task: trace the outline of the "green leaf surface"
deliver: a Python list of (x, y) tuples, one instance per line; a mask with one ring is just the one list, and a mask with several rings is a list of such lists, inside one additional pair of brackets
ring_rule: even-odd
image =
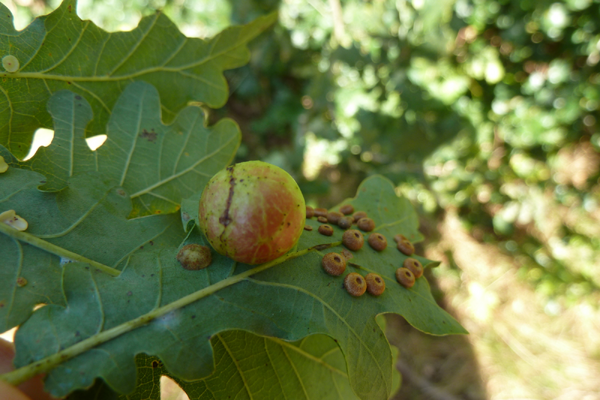
[[(68, 187), (59, 192), (41, 192), (36, 187), (45, 179), (37, 173), (10, 167), (7, 172), (0, 175), (0, 212), (12, 209), (29, 223), (27, 233), (40, 240), (113, 268), (121, 269), (131, 254), (148, 248), (177, 246), (184, 236), (177, 216), (158, 216), (152, 219), (125, 219), (131, 210), (131, 203), (125, 190), (113, 186), (111, 181), (99, 178), (95, 173), (79, 175), (71, 179)], [(73, 260), (44, 251), (33, 245), (21, 242), (0, 233), (0, 324), (0, 331), (5, 331), (25, 321), (36, 304), (65, 304), (64, 295), (60, 290), (63, 265)], [(18, 285), (19, 277), (27, 282), (23, 287)]]
[(228, 87), (222, 71), (242, 66), (250, 59), (246, 44), (275, 22), (277, 15), (273, 14), (259, 18), (245, 26), (230, 27), (209, 40), (185, 37), (169, 19), (161, 12), (142, 18), (137, 28), (129, 32), (105, 32), (90, 21), (80, 19), (76, 14), (76, 0), (65, 0), (58, 8), (48, 15), (37, 18), (23, 31), (15, 31), (12, 15), (5, 5), (0, 4), (0, 55), (10, 54), (18, 59), (21, 68), (15, 73), (0, 71), (0, 143), (18, 158), (23, 158), (28, 152), (35, 128), (52, 128), (52, 120), (46, 110), (46, 103), (53, 94), (61, 90), (68, 89), (89, 100), (94, 117), (87, 129), (87, 136), (103, 134), (113, 106), (126, 86), (132, 82), (142, 80), (155, 86), (161, 95), (163, 119), (168, 123), (191, 101), (202, 102), (213, 108), (222, 107), (228, 96)]
[[(239, 329), (292, 341), (320, 333), (335, 338), (346, 359), (347, 371), (354, 392), (362, 399), (387, 399), (392, 391), (393, 358), (386, 338), (374, 319), (379, 313), (401, 313), (417, 328), (433, 334), (465, 333), (464, 329), (435, 303), (426, 280), (421, 277), (412, 289), (406, 289), (395, 283), (394, 272), (405, 257), (392, 246), (380, 254), (366, 246), (355, 253), (355, 264), (346, 271), (375, 271), (384, 276), (388, 289), (378, 299), (368, 294), (354, 299), (342, 287), (343, 277), (331, 277), (322, 271), (320, 261), (322, 254), (311, 252), (255, 274), (261, 268), (238, 264), (215, 253), (211, 267), (200, 271), (185, 271), (175, 259), (177, 247), (157, 249), (155, 245), (152, 251), (131, 253), (121, 275), (115, 278), (75, 263), (64, 266), (63, 289), (68, 306), (52, 305), (41, 308), (18, 330), (16, 340), (17, 352), (16, 365), (21, 367), (55, 354), (62, 359), (61, 351), (89, 337), (94, 344), (93, 348), (59, 365), (47, 375), (47, 389), (54, 395), (63, 396), (75, 389), (89, 387), (96, 377), (101, 377), (114, 389), (124, 394), (134, 390), (136, 369), (134, 359), (140, 353), (158, 356), (173, 375), (184, 380), (194, 380), (211, 375), (214, 367), (210, 337), (227, 330)], [(409, 237), (417, 237), (417, 219), (408, 203), (397, 197), (390, 182), (380, 177), (372, 177), (361, 185), (357, 197), (349, 202), (369, 213), (384, 230), (403, 233)], [(334, 237), (322, 237), (315, 229), (302, 235), (297, 249), (338, 241), (343, 231), (337, 228)], [(109, 341), (99, 339), (106, 331), (132, 327)], [(182, 245), (189, 242), (206, 243), (195, 229)], [(210, 291), (226, 279), (232, 279), (235, 284)], [(186, 297), (200, 290), (208, 290), (206, 298)], [(307, 224), (318, 225), (314, 219)], [(141, 220), (153, 221), (153, 216)]]
[(191, 106), (181, 110), (171, 125), (164, 125), (161, 120), (159, 94), (153, 86), (143, 82), (136, 82), (128, 85), (115, 105), (107, 127), (107, 141), (95, 151), (91, 151), (85, 142), (85, 127), (92, 118), (91, 109), (85, 98), (66, 90), (55, 93), (50, 99), (48, 108), (54, 119), (55, 137), (49, 148), (40, 148), (31, 160), (24, 162), (12, 160), (8, 164), (44, 173), (48, 182), (41, 188), (49, 191), (62, 189), (70, 177), (89, 171), (97, 171), (105, 178), (126, 189), (133, 200), (133, 208), (130, 218), (153, 214), (170, 213), (178, 210), (182, 199), (190, 196), (205, 186), (209, 179), (231, 161), (240, 143), (241, 133), (236, 123), (230, 119), (223, 119), (211, 127), (206, 127), (203, 112), (199, 107)]
[[(312, 335), (293, 343), (270, 337), (263, 337), (239, 330), (219, 333), (211, 339), (215, 360), (215, 371), (207, 378), (194, 381), (184, 381), (175, 377), (171, 377), (186, 393), (191, 400), (229, 399), (228, 398), (261, 400), (284, 399), (347, 400), (358, 399), (352, 390), (348, 379), (344, 357), (335, 341), (326, 335)], [(68, 400), (74, 400), (94, 398), (111, 399), (160, 399), (160, 378), (164, 375), (170, 377), (170, 373), (158, 358), (142, 354), (135, 357), (138, 370), (136, 389), (132, 394), (119, 396), (102, 382), (97, 382), (90, 390), (75, 392)]]

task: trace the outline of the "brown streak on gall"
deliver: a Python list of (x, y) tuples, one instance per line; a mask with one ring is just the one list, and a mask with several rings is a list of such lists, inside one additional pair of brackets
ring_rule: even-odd
[(234, 166), (231, 166), (226, 169), (230, 172), (230, 179), (229, 181), (230, 187), (225, 210), (222, 215), (219, 219), (219, 223), (226, 227), (233, 221), (229, 215), (230, 206), (231, 208), (232, 198), (234, 193), (235, 179), (233, 176)]

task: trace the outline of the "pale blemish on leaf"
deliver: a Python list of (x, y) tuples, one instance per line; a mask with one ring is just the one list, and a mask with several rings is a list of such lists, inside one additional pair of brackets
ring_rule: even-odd
[(8, 165), (2, 156), (0, 156), (0, 173), (3, 173), (7, 171), (8, 169)]
[(0, 223), (4, 223), (20, 231), (24, 231), (27, 229), (28, 225), (27, 221), (21, 217), (16, 214), (15, 210), (8, 210), (0, 214)]
[(14, 56), (12, 55), (8, 55), (2, 58), (2, 64), (4, 68), (7, 72), (13, 73), (18, 71), (20, 66), (19, 60)]

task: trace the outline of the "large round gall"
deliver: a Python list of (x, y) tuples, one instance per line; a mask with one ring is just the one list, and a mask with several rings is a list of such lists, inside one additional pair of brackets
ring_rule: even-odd
[(291, 176), (279, 167), (260, 161), (249, 161), (231, 166), (217, 173), (208, 183), (203, 192), (199, 206), (199, 219), (201, 228), (215, 251), (239, 262), (250, 264), (262, 264), (278, 258), (294, 247), (303, 232), (306, 215), (305, 201), (297, 184)]

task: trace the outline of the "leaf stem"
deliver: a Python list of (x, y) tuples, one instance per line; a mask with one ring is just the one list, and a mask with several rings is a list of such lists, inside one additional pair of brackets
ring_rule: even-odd
[(242, 281), (251, 276), (280, 264), (288, 260), (302, 256), (313, 251), (318, 251), (341, 245), (341, 241), (332, 243), (316, 245), (302, 250), (286, 254), (274, 260), (218, 282), (205, 288), (190, 294), (164, 306), (155, 309), (139, 317), (90, 337), (78, 343), (52, 355), (8, 373), (0, 375), (0, 380), (16, 386), (41, 373), (47, 372), (56, 366), (87, 351), (92, 348), (149, 323), (154, 320), (169, 313), (215, 293), (220, 290)]
[(15, 239), (32, 245), (36, 247), (61, 257), (67, 258), (71, 260), (86, 263), (99, 270), (113, 276), (118, 276), (121, 271), (110, 267), (58, 246), (39, 238), (31, 234), (17, 230), (4, 223), (0, 223), (0, 233), (3, 233)]

